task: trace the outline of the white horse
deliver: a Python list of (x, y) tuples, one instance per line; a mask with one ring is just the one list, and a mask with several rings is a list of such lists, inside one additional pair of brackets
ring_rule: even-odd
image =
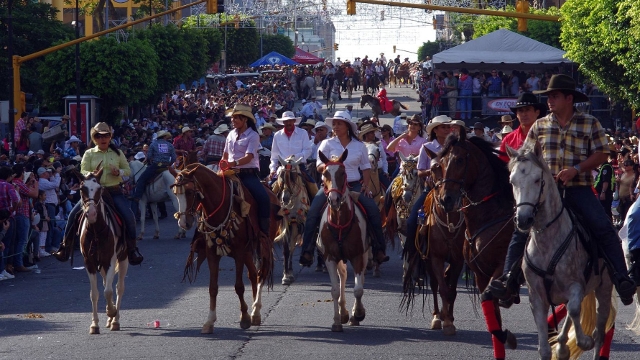
[(300, 81), (300, 89), (302, 96), (306, 95), (306, 99), (310, 101), (311, 98), (316, 96), (316, 84), (315, 79), (311, 76), (309, 75)]
[(330, 92), (327, 97), (327, 114), (329, 115), (335, 112), (336, 106), (337, 101), (339, 100), (340, 90), (340, 83), (339, 85), (337, 81), (335, 82), (334, 83), (333, 88), (329, 90)]
[[(599, 272), (594, 271), (594, 264), (590, 264), (590, 255), (584, 244), (579, 239), (577, 221), (564, 206), (553, 176), (543, 158), (540, 144), (536, 143), (535, 148), (524, 147), (518, 151), (507, 147), (507, 152), (511, 160), (509, 166), (511, 174), (510, 178), (516, 203), (516, 224), (521, 231), (529, 231), (529, 238), (523, 264), (524, 273), (528, 286), (532, 312), (538, 330), (539, 354), (541, 359), (552, 359), (551, 347), (549, 343), (547, 315), (551, 304), (566, 304), (569, 315), (557, 339), (557, 358), (564, 359), (576, 356), (567, 344), (570, 330), (573, 324), (577, 345), (581, 350), (588, 351), (595, 347), (593, 359), (598, 359), (600, 350), (605, 340), (606, 326), (615, 322), (615, 308), (612, 302), (613, 285), (606, 266), (600, 258), (596, 265)], [(581, 309), (581, 304), (595, 294), (598, 306), (589, 310)], [(594, 334), (583, 324), (593, 324), (593, 317), (596, 317)], [(585, 278), (585, 270), (590, 275)], [(614, 315), (610, 317), (612, 310)]]
[[(178, 201), (174, 193), (170, 190), (170, 186), (174, 184), (175, 178), (168, 169), (162, 172), (161, 176), (154, 180), (151, 184), (147, 185), (144, 193), (138, 203), (140, 214), (140, 219), (141, 227), (138, 239), (142, 239), (145, 232), (146, 208), (147, 203), (150, 203), (153, 218), (155, 226), (155, 231), (153, 239), (159, 239), (159, 230), (157, 203), (169, 200), (173, 203), (174, 209), (178, 209)], [(132, 174), (137, 181), (146, 168), (144, 164), (138, 160), (130, 161), (130, 166)], [(177, 232), (173, 239), (186, 238), (186, 231), (180, 227)]]

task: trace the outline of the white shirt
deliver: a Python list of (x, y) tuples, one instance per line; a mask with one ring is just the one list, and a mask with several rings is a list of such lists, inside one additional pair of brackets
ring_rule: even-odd
[(406, 131), (408, 127), (407, 125), (402, 125), (402, 120), (400, 116), (397, 116), (394, 120), (393, 130), (396, 135), (399, 135)]
[(296, 126), (293, 133), (290, 138), (284, 133), (284, 129), (277, 131), (274, 135), (271, 152), (271, 158), (270, 171), (275, 172), (280, 165), (279, 162), (279, 156), (283, 159), (285, 159), (293, 154), (296, 160), (302, 158), (302, 163), (305, 163), (311, 154), (312, 150), (307, 131)]
[(311, 102), (307, 102), (302, 108), (300, 112), (300, 114), (305, 116), (308, 117), (312, 117), (314, 114), (314, 107)]
[(430, 163), (431, 159), (426, 151), (426, 148), (436, 154), (442, 149), (442, 145), (436, 140), (431, 141), (427, 142), (421, 147), (418, 158), (417, 170), (430, 170)]
[(529, 85), (528, 91), (535, 91), (539, 90), (539, 78), (534, 76), (533, 78), (530, 77), (526, 79), (526, 83)]
[(381, 142), (377, 142), (379, 149), (380, 153), (380, 157), (378, 161), (378, 169), (382, 169), (384, 174), (388, 174), (388, 163), (386, 153), (384, 147)]
[(318, 101), (309, 101), (311, 102), (307, 102), (318, 112), (320, 112), (322, 109), (322, 103), (321, 103)]
[[(361, 142), (353, 139), (344, 148), (337, 137), (323, 140), (318, 149), (318, 155), (320, 151), (329, 159), (333, 156), (340, 157), (346, 148), (348, 151), (347, 158), (344, 163), (347, 177), (347, 182), (359, 181), (361, 178), (358, 170), (363, 170), (370, 169), (370, 164), (368, 158), (368, 152), (365, 145)], [(319, 157), (316, 162), (316, 166), (323, 164)]]

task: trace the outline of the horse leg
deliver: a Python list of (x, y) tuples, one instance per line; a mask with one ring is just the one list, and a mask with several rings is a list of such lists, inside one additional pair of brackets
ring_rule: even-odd
[[(362, 297), (364, 293), (364, 288), (365, 270), (363, 269), (359, 274), (355, 274), (354, 285), (354, 295), (355, 299), (354, 304), (352, 311), (352, 317), (350, 318), (349, 325), (356, 326), (360, 325), (360, 322), (365, 319), (366, 312), (362, 302)], [(346, 264), (345, 266), (345, 278), (346, 276)], [(366, 261), (366, 257), (362, 260)]]
[(252, 254), (247, 252), (244, 257), (245, 265), (247, 268), (247, 275), (250, 281), (252, 289), (252, 310), (250, 318), (250, 324), (254, 326), (261, 326), (262, 291), (265, 279), (258, 279), (258, 272), (255, 264), (253, 260)]
[(339, 308), (340, 320), (341, 324), (347, 323), (349, 319), (349, 313), (346, 307), (346, 292), (347, 266), (346, 262), (341, 261), (337, 263), (337, 272), (339, 280), (340, 289), (339, 298)]
[(450, 262), (448, 267), (445, 273), (445, 282), (446, 280), (448, 294), (447, 298), (448, 304), (448, 313), (450, 318), (453, 326), (454, 318), (453, 313), (455, 301), (457, 296), (457, 283), (461, 273), (464, 267), (464, 260), (459, 258), (459, 261), (454, 260)]
[(433, 297), (434, 307), (432, 315), (431, 328), (433, 330), (437, 330), (442, 329), (442, 318), (441, 309), (439, 305), (438, 298), (438, 294), (441, 292), (438, 280), (432, 270), (430, 271), (429, 263), (428, 265), (423, 261), (419, 262), (419, 266), (423, 268), (423, 271), (419, 271), (420, 276), (419, 274), (418, 278), (423, 277), (422, 281), (424, 282), (424, 276), (428, 277), (431, 291)]
[(213, 333), (214, 325), (217, 319), (216, 308), (216, 303), (219, 287), (218, 283), (220, 256), (216, 254), (214, 249), (207, 246), (206, 254), (210, 275), (209, 285), (210, 305), (209, 314), (206, 321), (203, 325), (201, 330), (201, 334), (209, 334)]
[(138, 205), (139, 210), (140, 214), (140, 232), (138, 236), (138, 240), (142, 240), (144, 236), (145, 229), (146, 211), (146, 207), (147, 203), (146, 199), (146, 195), (142, 195), (144, 196), (139, 200)]
[(125, 288), (125, 279), (127, 272), (129, 263), (127, 259), (127, 261), (118, 262), (117, 266), (118, 280), (116, 287), (116, 296), (117, 294), (115, 305), (116, 309), (116, 313), (115, 317), (111, 320), (111, 331), (120, 331), (120, 324), (119, 320), (120, 316), (121, 303)]
[(283, 252), (284, 262), (283, 277), (281, 281), (282, 285), (291, 285), (291, 280), (289, 277), (289, 273), (291, 270), (292, 262), (291, 258), (292, 253), (290, 249), (290, 244), (291, 238), (290, 234), (282, 240), (283, 242)]
[(99, 325), (98, 310), (98, 306), (99, 294), (97, 286), (97, 273), (92, 274), (87, 271), (90, 283), (90, 297), (92, 304), (92, 322), (90, 328), (90, 334), (100, 334)]
[(437, 282), (442, 302), (442, 306), (440, 310), (440, 314), (442, 321), (442, 327), (444, 335), (456, 335), (456, 329), (453, 323), (452, 317), (449, 311), (450, 309), (450, 290), (445, 278), (444, 261), (440, 258), (432, 255), (431, 264), (431, 269), (433, 274), (432, 278), (435, 278)]
[(116, 263), (115, 254), (112, 260), (112, 264), (107, 271), (101, 270), (101, 274), (103, 278), (104, 291), (103, 293), (105, 298), (106, 304), (106, 312), (108, 320), (107, 327), (110, 327), (111, 323), (111, 319), (117, 315), (117, 310), (114, 304), (113, 297), (113, 280), (115, 276), (115, 261)]
[(158, 207), (156, 202), (152, 202), (154, 203), (150, 203), (150, 207), (155, 227), (155, 232), (153, 238), (154, 239), (159, 239), (159, 234), (160, 232), (158, 220)]
[(331, 293), (333, 301), (334, 308), (334, 312), (333, 323), (331, 329), (332, 332), (342, 332), (343, 328), (340, 315), (340, 308), (339, 303), (341, 290), (340, 287), (340, 280), (338, 276), (338, 264), (333, 260), (327, 260), (325, 263), (327, 268), (331, 283)]
[[(597, 300), (596, 317), (596, 327), (593, 332), (593, 337), (595, 342), (594, 359), (598, 359), (602, 354), (601, 353), (603, 345), (610, 349), (610, 344), (604, 344), (608, 340), (606, 327), (612, 307), (612, 289), (607, 289), (608, 286), (600, 286), (595, 289), (595, 295)], [(603, 280), (608, 279), (607, 273), (603, 278)], [(607, 358), (609, 357), (607, 353)]]
[[(584, 333), (580, 320), (581, 306), (584, 295), (584, 291), (581, 285), (577, 284), (572, 284), (569, 290), (569, 294), (567, 305), (568, 314), (574, 324), (574, 328), (577, 344), (580, 348), (586, 351), (591, 350), (594, 346), (594, 342), (593, 338), (585, 334)], [(565, 328), (567, 325), (565, 324), (558, 338), (559, 346), (559, 353), (561, 348), (565, 346), (568, 339), (568, 333), (569, 329), (567, 328), (565, 333)]]
[[(240, 322), (240, 326), (242, 329), (246, 329), (250, 328), (251, 324), (251, 320), (248, 311), (248, 306), (244, 298), (244, 294), (245, 288), (242, 277), (245, 263), (246, 259), (241, 256), (234, 257), (236, 270), (235, 268), (235, 291), (239, 299), (240, 303), (240, 309), (241, 313)], [(251, 278), (251, 274), (249, 271), (249, 275)]]

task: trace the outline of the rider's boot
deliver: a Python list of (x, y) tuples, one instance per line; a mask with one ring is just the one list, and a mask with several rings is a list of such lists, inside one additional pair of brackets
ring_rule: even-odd
[(73, 237), (75, 237), (77, 232), (78, 226), (78, 222), (74, 221), (70, 218), (65, 229), (62, 241), (58, 250), (52, 254), (56, 259), (62, 262), (66, 262), (70, 257), (73, 252), (73, 245), (74, 241)]
[(136, 238), (128, 235), (124, 235), (126, 240), (128, 252), (128, 256), (129, 264), (132, 265), (138, 265), (142, 263), (143, 259), (144, 259), (142, 255), (139, 251), (136, 245)]
[(514, 303), (520, 303), (519, 294), (520, 286), (523, 274), (521, 267), (517, 267), (504, 274), (500, 277), (491, 281), (490, 285), (488, 287), (489, 290), (495, 298), (499, 299), (499, 303), (501, 307), (508, 308)]
[(635, 249), (630, 251), (631, 259), (631, 265), (629, 271), (629, 276), (631, 279), (637, 285), (635, 286), (640, 286), (640, 249)]
[(313, 265), (314, 259), (313, 255), (315, 251), (315, 244), (316, 243), (312, 242), (311, 243), (306, 245), (306, 247), (304, 243), (302, 246), (302, 253), (299, 260), (300, 265), (305, 267), (309, 267)]
[(381, 264), (390, 260), (389, 255), (386, 255), (386, 244), (382, 235), (382, 231), (380, 229), (380, 234), (378, 234), (371, 236), (372, 240), (373, 259), (376, 263)]
[(259, 218), (259, 226), (261, 234), (262, 235), (267, 237), (268, 239), (270, 232), (270, 218)]

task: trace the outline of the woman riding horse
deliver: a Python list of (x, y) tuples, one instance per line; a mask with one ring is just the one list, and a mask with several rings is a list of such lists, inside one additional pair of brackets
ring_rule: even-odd
[[(372, 244), (375, 262), (381, 263), (389, 260), (385, 253), (386, 246), (381, 226), (382, 222), (379, 211), (375, 203), (371, 198), (372, 194), (368, 187), (370, 178), (370, 165), (366, 146), (356, 137), (357, 125), (351, 120), (351, 116), (345, 111), (337, 111), (333, 117), (326, 119), (327, 124), (333, 128), (334, 137), (323, 141), (317, 151), (322, 151), (329, 159), (333, 156), (339, 157), (344, 151), (348, 149), (348, 155), (344, 163), (346, 171), (349, 190), (361, 193), (358, 200), (366, 211), (369, 225), (373, 229)], [(313, 262), (313, 252), (315, 248), (314, 235), (319, 226), (323, 208), (327, 199), (324, 189), (320, 189), (312, 201), (305, 225), (302, 248), (303, 252), (300, 258), (300, 264), (304, 266), (311, 266)], [(323, 173), (325, 165), (322, 161), (317, 160), (318, 173)], [(362, 170), (362, 178), (358, 172)]]
[[(81, 162), (81, 171), (86, 177), (90, 174), (98, 174), (98, 167), (101, 174), (100, 183), (103, 188), (109, 192), (116, 210), (124, 222), (125, 238), (127, 243), (129, 263), (133, 265), (139, 265), (143, 260), (143, 256), (140, 255), (136, 246), (136, 233), (135, 218), (129, 202), (124, 195), (120, 186), (122, 182), (122, 176), (131, 176), (131, 171), (125, 155), (115, 145), (111, 144), (112, 132), (108, 124), (100, 122), (91, 129), (90, 135), (96, 146), (86, 151)], [(82, 208), (82, 203), (78, 202), (70, 212), (63, 240), (57, 253), (52, 254), (60, 261), (67, 261), (73, 251), (73, 240), (79, 224), (78, 214)]]

